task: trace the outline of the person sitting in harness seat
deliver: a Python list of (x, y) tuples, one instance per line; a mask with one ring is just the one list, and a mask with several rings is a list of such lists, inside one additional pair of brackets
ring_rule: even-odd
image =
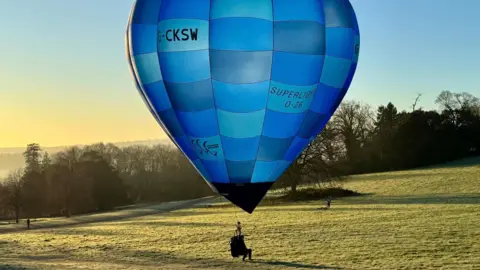
[(237, 221), (237, 227), (233, 236), (230, 241), (231, 253), (232, 257), (238, 257), (243, 254), (243, 261), (248, 256), (251, 261), (252, 249), (247, 248), (245, 243), (244, 240), (244, 236), (241, 231), (241, 223)]

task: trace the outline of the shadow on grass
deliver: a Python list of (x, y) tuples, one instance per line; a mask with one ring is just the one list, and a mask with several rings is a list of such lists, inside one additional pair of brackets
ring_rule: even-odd
[(450, 195), (441, 195), (419, 196), (390, 196), (372, 197), (367, 199), (361, 198), (356, 198), (343, 203), (346, 204), (480, 204), (480, 194), (473, 194), (469, 195), (454, 196)]
[[(392, 171), (390, 172), (381, 172), (373, 174), (365, 174), (353, 175), (345, 179), (345, 182), (358, 181), (367, 181), (388, 180), (392, 180), (401, 179), (405, 180), (414, 178), (418, 178), (429, 177), (447, 174), (447, 172), (433, 172), (433, 171), (426, 173), (417, 173), (413, 172), (405, 173), (400, 171), (396, 172)], [(425, 170), (425, 168), (420, 168), (417, 170)]]
[(6, 264), (4, 264), (0, 263), (0, 270), (26, 270), (27, 268), (19, 266), (12, 265)]
[[(172, 216), (176, 215), (169, 212), (191, 207), (198, 203), (211, 200), (211, 197), (206, 197), (193, 200), (178, 202), (166, 203), (156, 207), (151, 207), (142, 209), (124, 210), (111, 213), (75, 216), (77, 217), (64, 218), (60, 220), (43, 223), (41, 222), (31, 224), (31, 230), (46, 229), (51, 229), (65, 227), (70, 227), (88, 224), (91, 224), (107, 222), (112, 222), (151, 215), (162, 214)], [(25, 227), (14, 227), (0, 230), (0, 233), (10, 233), (20, 231), (25, 231)], [(202, 214), (209, 213), (206, 212)], [(194, 215), (193, 213), (189, 215)]]
[(263, 264), (275, 266), (279, 266), (295, 268), (306, 269), (329, 269), (342, 270), (343, 268), (321, 265), (313, 265), (298, 263), (291, 262), (277, 261), (253, 261), (253, 263), (259, 264)]

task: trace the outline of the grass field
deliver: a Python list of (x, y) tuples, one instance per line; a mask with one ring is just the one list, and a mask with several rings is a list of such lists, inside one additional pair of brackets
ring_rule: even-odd
[[(259, 207), (252, 216), (232, 207), (200, 207), (180, 210), (166, 213), (108, 222), (4, 234), (0, 234), (0, 269), (9, 267), (42, 269), (286, 269), (480, 269), (480, 166), (463, 166), (355, 176), (345, 183), (343, 187), (371, 195), (333, 201), (331, 210), (321, 210), (324, 202), (306, 202), (291, 204)], [(243, 223), (247, 245), (253, 248), (253, 261), (247, 262), (230, 258), (228, 241), (237, 218)]]

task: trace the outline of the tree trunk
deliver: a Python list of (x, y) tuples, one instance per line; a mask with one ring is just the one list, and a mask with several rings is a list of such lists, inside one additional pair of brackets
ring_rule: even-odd
[(16, 205), (15, 210), (15, 216), (16, 224), (17, 224), (19, 223), (20, 209), (19, 205)]

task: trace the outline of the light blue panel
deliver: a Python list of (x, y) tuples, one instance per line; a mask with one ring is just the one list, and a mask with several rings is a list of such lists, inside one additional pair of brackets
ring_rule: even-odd
[(327, 27), (337, 27), (350, 28), (354, 28), (354, 19), (352, 16), (352, 9), (348, 0), (323, 0), (325, 17), (325, 23)]
[(314, 97), (317, 88), (317, 84), (305, 86), (289, 85), (280, 83), (275, 81), (271, 81), (269, 92), (268, 103), (268, 109), (275, 111), (287, 113), (298, 113), (305, 112), (309, 107)]
[(325, 58), (324, 68), (323, 68), (320, 80), (320, 82), (329, 86), (337, 88), (342, 88), (349, 73), (351, 64), (351, 60), (329, 56), (327, 55)]
[(214, 80), (216, 80), (228, 83), (253, 83), (262, 82), (270, 79), (272, 63), (272, 51), (244, 52), (246, 51), (228, 51), (210, 50), (211, 73)]
[(259, 149), (257, 156), (257, 160), (264, 161), (274, 161), (281, 160), (285, 154), (293, 140), (293, 137), (289, 138), (273, 138), (262, 136), (260, 140)]
[(163, 111), (172, 107), (172, 106), (163, 81), (159, 81), (159, 82), (152, 83), (144, 86), (143, 89), (144, 87), (145, 94), (152, 105), (155, 109), (155, 111)]
[(205, 138), (195, 137), (189, 136), (190, 141), (192, 149), (193, 149), (198, 157), (203, 160), (223, 160), (224, 158), (221, 140), (220, 141), (220, 136), (216, 136)]
[(302, 54), (321, 55), (325, 55), (325, 25), (317, 22), (307, 21), (282, 21), (274, 23), (274, 50), (278, 51)]
[(305, 113), (296, 113), (298, 114), (290, 113), (284, 113), (267, 110), (265, 117), (263, 130), (262, 135), (273, 138), (287, 138), (295, 136), (303, 120)]
[(212, 179), (204, 166), (201, 160), (199, 159), (194, 159), (196, 160), (192, 160), (192, 162), (196, 168), (200, 173), (205, 180), (209, 182), (211, 182), (211, 178)]
[(162, 0), (162, 4), (160, 10), (160, 20), (176, 19), (180, 18), (193, 19), (205, 20), (209, 21), (210, 4), (210, 0)]
[(246, 17), (262, 19), (273, 21), (272, 6), (272, 0), (244, 0), (240, 1), (236, 0), (211, 0), (211, 6), (210, 19), (212, 20), (220, 18), (229, 17)]
[(245, 84), (233, 84), (225, 83), (213, 80), (215, 104), (217, 108), (225, 111), (242, 113), (258, 111), (264, 109), (267, 102), (268, 91), (270, 83), (270, 81), (266, 81), (257, 83)]
[(233, 138), (250, 138), (260, 136), (261, 132), (262, 132), (263, 122), (265, 114), (265, 110), (258, 111), (249, 113), (233, 113), (217, 109), (218, 120), (220, 132), (221, 135)]
[(355, 34), (353, 30), (349, 28), (326, 28), (326, 35), (327, 39), (326, 54), (330, 56), (352, 60), (355, 48)]
[(158, 51), (161, 52), (188, 51), (209, 49), (209, 21), (186, 19), (171, 19), (173, 20), (160, 21), (158, 25), (158, 34), (157, 38), (158, 42)]
[(286, 84), (297, 85), (310, 85), (318, 83), (322, 69), (325, 56), (315, 55), (307, 55), (279, 52), (274, 52), (273, 55), (272, 76), (272, 80)]
[(148, 84), (162, 80), (162, 74), (160, 70), (160, 67), (158, 58), (157, 53), (151, 53), (147, 54), (143, 54), (134, 56), (134, 61), (136, 68), (136, 72), (142, 84)]
[(175, 110), (190, 112), (197, 111), (201, 111), (214, 108), (214, 101), (213, 97), (212, 84), (210, 79), (205, 80), (191, 83), (165, 83), (166, 88), (168, 91), (168, 95), (172, 103)]
[(294, 161), (303, 151), (303, 149), (307, 147), (310, 142), (310, 140), (304, 138), (296, 137), (295, 137), (290, 146), (286, 152), (284, 158), (282, 159), (289, 161)]
[(255, 163), (254, 161), (250, 161), (240, 162), (226, 160), (226, 164), (231, 184), (232, 183), (249, 183), (251, 180), (251, 178), (253, 171)]
[(309, 109), (320, 114), (328, 114), (334, 105), (341, 91), (341, 89), (336, 88), (325, 85), (321, 83), (320, 83), (317, 90), (313, 101)]
[(360, 49), (360, 36), (358, 35), (357, 34), (354, 38), (354, 51), (352, 59), (353, 62), (356, 63), (358, 62), (359, 55)]
[(274, 20), (277, 21), (314, 21), (318, 22), (323, 23), (325, 22), (323, 6), (322, 5), (322, 1), (316, 0), (301, 0), (296, 1), (288, 0), (273, 0)]
[(183, 112), (177, 111), (176, 113), (179, 121), (184, 129), (186, 134), (193, 137), (197, 137), (201, 138), (217, 136), (218, 135), (217, 119), (215, 113), (215, 109), (210, 109), (212, 110), (208, 110), (197, 112)]
[(202, 50), (200, 51), (176, 52), (169, 52), (159, 53), (158, 59), (159, 58), (162, 67), (162, 74), (165, 81), (172, 83), (183, 83), (200, 81), (205, 80), (210, 78), (209, 50)]
[(266, 162), (264, 161), (257, 161), (254, 168), (251, 181), (252, 183), (273, 182), (277, 180), (270, 177), (275, 171), (281, 163), (281, 161)]
[(273, 22), (260, 19), (250, 18), (222, 18), (210, 22), (210, 49), (222, 50), (265, 51), (271, 51), (273, 47)]
[(167, 109), (169, 110), (161, 111), (157, 111), (157, 113), (161, 121), (165, 127), (169, 130), (170, 134), (174, 137), (180, 137), (185, 135), (184, 131), (183, 130), (173, 109)]
[(326, 119), (327, 115), (319, 114), (309, 110), (306, 114), (303, 122), (297, 134), (298, 137), (307, 139), (314, 135), (316, 135), (315, 132), (317, 129), (317, 127), (321, 126), (325, 119)]
[(175, 140), (176, 142), (188, 159), (193, 160), (198, 158), (197, 154), (195, 152), (192, 147), (192, 144), (190, 140), (187, 136), (176, 137)]
[(137, 0), (135, 6), (132, 21), (133, 24), (157, 24), (159, 15), (160, 8), (162, 1), (160, 0)]
[(133, 24), (131, 27), (132, 51), (133, 55), (148, 53), (153, 53), (157, 51), (157, 38), (156, 40), (157, 27), (156, 25), (146, 24)]
[(205, 168), (209, 173), (211, 177), (211, 182), (216, 183), (229, 183), (230, 180), (228, 174), (225, 160), (201, 160)]
[(277, 179), (287, 170), (291, 163), (292, 162), (288, 161), (281, 160), (280, 162), (279, 160), (279, 165), (274, 172), (270, 175), (270, 179)]
[(221, 138), (224, 152), (225, 159), (233, 161), (250, 161), (255, 159), (257, 154), (260, 138), (260, 136), (251, 138), (239, 139), (221, 136), (223, 137)]

